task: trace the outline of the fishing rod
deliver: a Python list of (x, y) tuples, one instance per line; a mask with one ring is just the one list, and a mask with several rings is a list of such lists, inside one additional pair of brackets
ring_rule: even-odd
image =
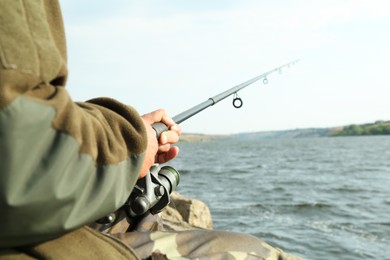
[[(152, 167), (144, 178), (138, 180), (130, 196), (126, 202), (121, 208), (123, 211), (118, 211), (96, 221), (97, 226), (103, 230), (111, 227), (116, 223), (125, 217), (133, 229), (136, 225), (137, 221), (141, 219), (148, 214), (156, 214), (162, 211), (170, 202), (170, 195), (176, 188), (180, 181), (180, 175), (178, 171), (172, 167), (166, 166), (160, 168), (157, 164)], [(264, 73), (214, 96), (199, 104), (177, 115), (172, 118), (175, 123), (179, 124), (207, 108), (216, 104), (229, 96), (234, 95), (233, 104), (234, 108), (240, 108), (243, 103), (237, 92), (263, 78), (263, 83), (267, 85), (268, 81), (267, 76), (275, 72), (281, 73), (282, 69), (296, 64), (299, 60), (294, 60)], [(161, 122), (152, 124), (152, 128), (155, 129), (157, 140), (162, 132), (169, 130), (168, 126)], [(121, 214), (124, 211), (125, 215)]]
[[(154, 214), (160, 212), (169, 202), (170, 193), (175, 190), (180, 180), (180, 175), (178, 171), (172, 167), (168, 166), (164, 166), (160, 170), (157, 165), (154, 165), (144, 178), (139, 180), (136, 185), (134, 191), (125, 205), (128, 215), (132, 217), (141, 216), (148, 212)], [(282, 65), (255, 77), (245, 82), (231, 88), (173, 117), (173, 121), (178, 124), (184, 121), (209, 107), (234, 94), (233, 106), (239, 109), (242, 105), (242, 100), (238, 97), (237, 92), (257, 81), (263, 78), (263, 83), (267, 85), (268, 81), (267, 76), (275, 72), (280, 72), (284, 68), (295, 64), (300, 60), (295, 60), (293, 61)], [(152, 125), (158, 139), (161, 133), (168, 130), (168, 126), (161, 122), (159, 122)]]
[[(238, 85), (231, 88), (221, 93), (216, 95), (197, 105), (177, 115), (172, 118), (175, 123), (179, 124), (191, 117), (197, 114), (207, 108), (216, 104), (229, 96), (234, 95), (233, 104), (234, 108), (239, 108), (243, 105), (242, 98), (238, 97), (237, 92), (241, 90), (259, 80), (263, 78), (263, 83), (268, 85), (268, 80), (267, 76), (275, 72), (281, 73), (282, 69), (286, 67), (289, 67), (296, 64), (300, 60), (297, 59), (266, 72)], [(168, 128), (163, 122), (153, 123), (152, 127), (156, 132), (157, 139), (161, 134), (161, 133), (168, 130)]]

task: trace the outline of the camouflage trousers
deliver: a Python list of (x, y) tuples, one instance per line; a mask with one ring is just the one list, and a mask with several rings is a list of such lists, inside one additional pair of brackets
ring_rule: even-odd
[(132, 232), (118, 235), (117, 237), (123, 242), (129, 246), (143, 259), (236, 259), (265, 259), (269, 260), (298, 259), (286, 254), (280, 250), (272, 247), (269, 245), (254, 237), (238, 233), (216, 231), (210, 230), (187, 230), (189, 231), (167, 232), (158, 231), (154, 232)]
[(162, 231), (164, 226), (160, 225), (158, 218), (146, 218), (136, 229), (126, 233), (129, 227), (127, 221), (122, 221), (103, 231), (99, 231), (90, 227), (84, 227), (66, 234), (55, 239), (36, 244), (15, 248), (0, 249), (0, 259), (5, 260), (57, 259), (146, 259), (150, 260), (177, 259), (255, 259), (286, 260), (301, 259), (285, 253), (281, 250), (273, 247), (253, 236), (237, 233), (194, 228), (187, 230), (171, 231)]
[(177, 231), (160, 231), (163, 229), (157, 218), (153, 216), (147, 219), (138, 227), (136, 231), (121, 233), (111, 234), (133, 249), (141, 259), (256, 259), (279, 260), (297, 260), (301, 258), (288, 254), (277, 248), (271, 246), (256, 237), (249, 235), (240, 233), (200, 229), (196, 229)]

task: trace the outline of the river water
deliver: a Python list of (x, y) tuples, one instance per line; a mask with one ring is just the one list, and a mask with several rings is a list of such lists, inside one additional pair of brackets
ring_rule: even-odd
[(333, 137), (290, 139), (242, 139), (234, 138), (201, 142), (179, 142), (180, 156), (170, 164), (179, 170), (182, 178), (178, 190), (183, 195), (202, 200), (208, 204), (213, 215), (214, 229), (230, 230), (249, 233), (263, 239), (272, 245), (308, 259), (390, 259), (390, 136), (378, 136), (374, 137)]

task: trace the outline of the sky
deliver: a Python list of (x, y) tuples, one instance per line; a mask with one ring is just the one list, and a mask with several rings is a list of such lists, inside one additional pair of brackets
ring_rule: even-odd
[(274, 68), (294, 60), (300, 60), (296, 65), (268, 76), (269, 83), (265, 85), (260, 80), (237, 93), (243, 101), (243, 105), (239, 110), (232, 106), (233, 97), (229, 97), (180, 124), (185, 133), (223, 134), (318, 127), (329, 127), (372, 122), (379, 120), (390, 120), (390, 72), (390, 2), (386, 0), (275, 0), (271, 1), (251, 0), (200, 0), (192, 1), (170, 0), (140, 1), (128, 0), (93, 1), (66, 0), (61, 2), (67, 37), (69, 76), (67, 88), (75, 102), (102, 96), (114, 98), (137, 109), (142, 114), (164, 107), (172, 117), (226, 90)]

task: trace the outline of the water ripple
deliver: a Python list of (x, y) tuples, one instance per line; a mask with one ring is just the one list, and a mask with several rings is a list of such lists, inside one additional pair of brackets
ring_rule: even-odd
[(181, 143), (181, 156), (173, 164), (182, 174), (182, 180), (179, 186), (180, 193), (203, 200), (208, 204), (212, 213), (215, 228), (246, 232), (260, 237), (271, 244), (310, 259), (389, 259), (388, 248), (390, 241), (390, 166), (389, 137), (363, 137), (359, 138), (321, 138), (276, 140), (229, 140), (195, 143)]

